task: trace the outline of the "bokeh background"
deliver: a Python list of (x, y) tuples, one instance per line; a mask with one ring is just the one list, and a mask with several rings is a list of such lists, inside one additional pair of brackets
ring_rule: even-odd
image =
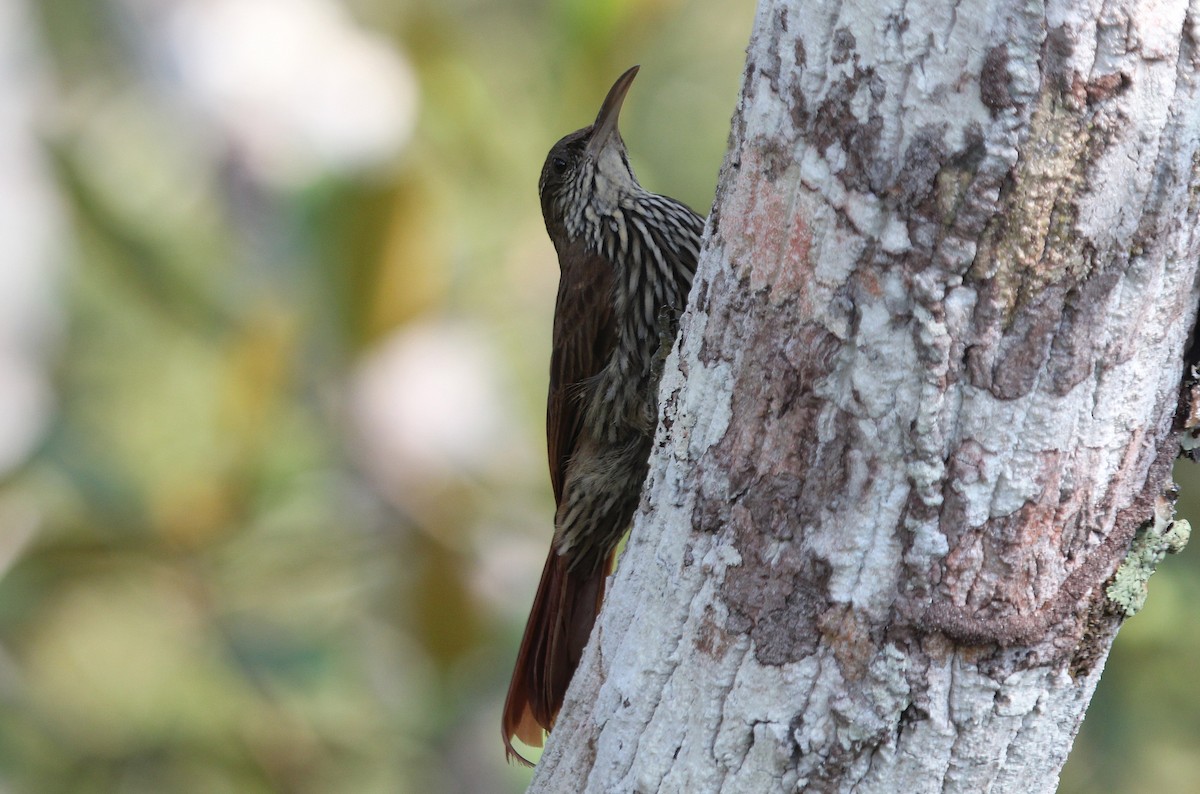
[[(497, 714), (547, 542), (552, 508), (542, 446), (545, 376), (557, 267), (539, 215), (535, 183), (544, 153), (559, 135), (590, 122), (611, 80), (632, 62), (644, 66), (623, 113), (623, 131), (642, 182), (705, 210), (711, 202), (754, 10), (751, 0), (516, 0), (2, 0), (0, 25), (0, 793), (518, 792), (530, 773), (503, 764)], [(1200, 552), (1186, 552), (1154, 577), (1148, 608), (1124, 628), (1062, 784), (1065, 792), (1191, 792), (1200, 776), (1200, 691), (1192, 661), (1200, 656)], [(1197, 470), (1181, 469), (1185, 514), (1197, 515)]]

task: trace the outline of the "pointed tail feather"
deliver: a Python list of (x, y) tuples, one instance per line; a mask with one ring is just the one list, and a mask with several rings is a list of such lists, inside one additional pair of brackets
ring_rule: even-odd
[(514, 736), (528, 746), (539, 747), (543, 745), (543, 732), (551, 729), (586, 644), (600, 607), (609, 565), (580, 566), (591, 570), (569, 570), (569, 560), (550, 549), (521, 643), (503, 712), (502, 727), (507, 759), (531, 765), (512, 745)]

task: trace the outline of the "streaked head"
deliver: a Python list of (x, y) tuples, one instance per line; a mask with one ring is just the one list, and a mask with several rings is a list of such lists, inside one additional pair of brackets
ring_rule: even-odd
[(564, 233), (574, 236), (582, 233), (584, 224), (611, 213), (623, 195), (642, 190), (632, 170), (618, 126), (620, 110), (639, 67), (634, 66), (621, 75), (610, 89), (593, 124), (564, 136), (551, 149), (544, 164), (539, 182), (539, 190), (544, 218), (551, 237)]

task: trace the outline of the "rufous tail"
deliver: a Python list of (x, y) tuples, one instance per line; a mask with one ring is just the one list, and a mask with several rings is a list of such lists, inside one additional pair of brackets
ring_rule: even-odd
[(549, 552), (522, 639), (503, 712), (502, 727), (507, 759), (533, 765), (512, 746), (513, 737), (530, 746), (539, 748), (543, 743), (543, 732), (551, 729), (587, 642), (598, 613), (610, 564), (578, 566), (589, 570), (569, 569), (569, 560), (557, 554), (553, 546)]

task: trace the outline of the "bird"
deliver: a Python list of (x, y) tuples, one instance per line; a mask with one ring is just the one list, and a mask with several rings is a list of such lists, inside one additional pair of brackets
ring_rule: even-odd
[(615, 80), (592, 124), (562, 137), (549, 150), (537, 184), (546, 229), (556, 251), (560, 272), (553, 323), (547, 414), (547, 447), (551, 484), (556, 503), (553, 538), (523, 635), (502, 714), (502, 728), (507, 760), (530, 764), (513, 746), (514, 737), (530, 747), (542, 746), (544, 732), (551, 730), (598, 614), (619, 541), (630, 524), (641, 494), (658, 420), (657, 393), (663, 362), (677, 335), (679, 317), (685, 307), (699, 254), (705, 219), (680, 201), (645, 190), (635, 176), (617, 124), (621, 108), (639, 67), (634, 65)]

